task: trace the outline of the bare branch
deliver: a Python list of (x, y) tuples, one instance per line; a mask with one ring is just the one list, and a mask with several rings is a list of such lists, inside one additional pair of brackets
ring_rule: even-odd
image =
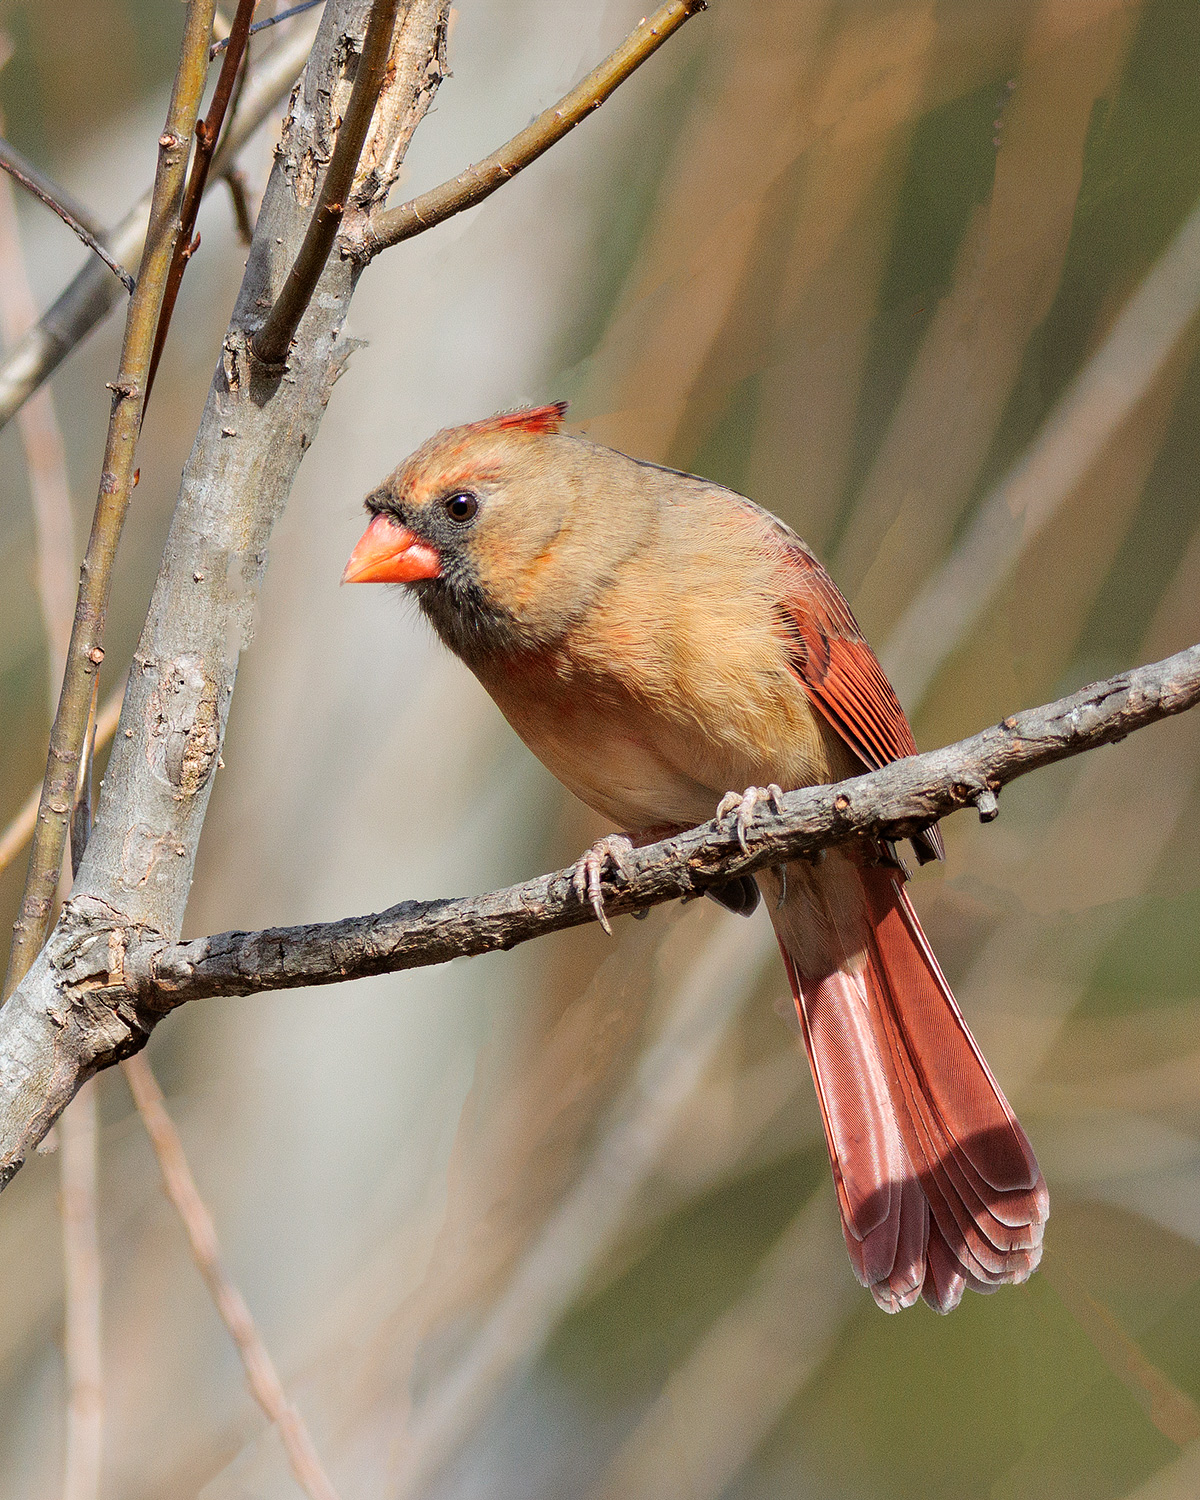
[(232, 166), (224, 175), (223, 180), (227, 185), (232, 203), (238, 236), (244, 245), (249, 246), (253, 237), (253, 221), (245, 176), (238, 168)]
[[(298, 333), (301, 355), (283, 375), (265, 371), (249, 354), (248, 341), (303, 241), (311, 220), (313, 162), (328, 160), (352, 87), (369, 11), (365, 0), (327, 0), (318, 35), (275, 157), (241, 287), (181, 486), (158, 578), (138, 646), (92, 833), (73, 890), (120, 920), (172, 940), (178, 938), (243, 645), (249, 639), (271, 535), (305, 451), (314, 440), (333, 386), (353, 348), (342, 332), (360, 268), (342, 256), (330, 256)], [(54, 946), (43, 950), (0, 1011), (0, 1180), (78, 1086), (111, 1052), (121, 1058), (139, 1050), (146, 1028), (120, 1020), (97, 1053), (69, 1016), (62, 1027)], [(441, 78), (447, 0), (404, 0), (403, 20), (392, 36), (392, 53), (366, 148), (360, 194), (364, 209), (386, 192)]]
[[(629, 879), (604, 891), (610, 914), (631, 913), (669, 900), (694, 897), (715, 883), (863, 837), (904, 838), (957, 809), (976, 804), (983, 819), (995, 817), (999, 788), (1032, 770), (1123, 738), (1131, 732), (1200, 703), (1200, 649), (1198, 644), (1166, 660), (1119, 675), (1046, 706), (1025, 711), (967, 740), (829, 787), (810, 788), (785, 795), (781, 815), (764, 811), (748, 833), (748, 851), (741, 850), (732, 824), (713, 822), (633, 852), (628, 858)], [(574, 895), (569, 868), (484, 896), (401, 904), (382, 914), (254, 933), (227, 933), (167, 947), (131, 934), (124, 960), (124, 989), (160, 1014), (190, 999), (336, 982), (505, 949), (541, 935), (594, 920), (590, 907)]]
[[(32, 836), (35, 827), (41, 789), (35, 786), (8, 827), (0, 834), (0, 873), (20, 854)], [(125, 689), (123, 682), (105, 701), (96, 716), (95, 748), (102, 749), (112, 737), (117, 726)]]
[(453, 179), (392, 210), (378, 210), (363, 223), (347, 230), (347, 251), (366, 262), (381, 251), (418, 234), (484, 200), (539, 157), (602, 104), (644, 62), (693, 15), (706, 8), (706, 0), (672, 0), (642, 22), (618, 48), (554, 106), (546, 110), (501, 148)]
[(285, 1390), (244, 1298), (225, 1270), (213, 1220), (196, 1186), (179, 1135), (167, 1110), (163, 1096), (144, 1055), (127, 1059), (122, 1068), (140, 1117), (155, 1151), (165, 1190), (184, 1227), (194, 1261), (240, 1357), (251, 1394), (278, 1431), (295, 1478), (311, 1500), (339, 1500), (336, 1492), (324, 1469), (306, 1425)]
[[(323, 0), (303, 0), (303, 2), (255, 23), (250, 27), (249, 35), (253, 35), (288, 20), (313, 8), (317, 5), (323, 3)], [(211, 60), (228, 48), (231, 43), (231, 35), (226, 35), (210, 45), (209, 54)]]
[[(4, 426), (61, 362), (114, 307), (121, 293), (100, 265), (89, 261), (34, 327), (0, 364), (0, 427)], [(272, 112), (295, 81), (311, 48), (316, 25), (301, 27), (251, 71), (236, 120), (216, 156), (205, 191), (232, 165), (235, 155)], [(111, 253), (119, 259), (134, 262), (142, 253), (151, 200), (149, 190), (104, 238)]]
[(0, 139), (0, 166), (42, 203), (55, 213), (122, 283), (131, 295), (134, 290), (134, 278), (100, 243), (101, 229), (90, 220), (90, 215), (72, 200), (66, 192), (55, 184), (5, 140)]
[(215, 0), (190, 0), (184, 21), (184, 38), (164, 131), (159, 138), (159, 159), (146, 244), (128, 314), (91, 535), (84, 561), (65, 675), (54, 724), (27, 879), (9, 960), (5, 994), (25, 975), (49, 928), (91, 700), (92, 680), (103, 658), (104, 623), (117, 548), (133, 484), (134, 460), (147, 372), (162, 295), (176, 236), (190, 141), (204, 87)]
[(320, 189), (315, 209), (301, 248), (262, 327), (253, 336), (250, 347), (255, 357), (268, 367), (281, 365), (323, 271), (346, 208), (367, 133), (384, 80), (397, 14), (398, 0), (374, 0), (351, 95)]
[(206, 118), (195, 126), (196, 146), (180, 212), (180, 224), (164, 289), (143, 400), (143, 419), (168, 333), (180, 286), (190, 258), (199, 246), (199, 237), (195, 235), (195, 227), (212, 160), (246, 49), (256, 0), (239, 0), (229, 36), (224, 40), (225, 54)]

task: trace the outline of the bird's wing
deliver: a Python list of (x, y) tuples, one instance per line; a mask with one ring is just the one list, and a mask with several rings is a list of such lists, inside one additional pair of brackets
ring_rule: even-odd
[[(912, 730), (885, 672), (862, 634), (850, 608), (831, 577), (794, 532), (772, 517), (773, 527), (785, 553), (786, 592), (779, 602), (779, 621), (791, 669), (803, 684), (813, 705), (867, 769), (875, 770), (894, 760), (918, 753)], [(934, 826), (925, 835), (936, 857), (943, 857), (940, 834)]]

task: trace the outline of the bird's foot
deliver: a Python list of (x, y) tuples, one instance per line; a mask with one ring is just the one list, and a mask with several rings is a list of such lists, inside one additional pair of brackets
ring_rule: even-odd
[(783, 793), (778, 785), (773, 783), (765, 787), (751, 787), (740, 793), (732, 791), (726, 793), (718, 805), (715, 816), (718, 824), (736, 810), (736, 832), (742, 851), (748, 853), (747, 831), (757, 812), (759, 806), (765, 803), (777, 814), (782, 811), (781, 800)]
[(617, 878), (624, 878), (627, 874), (627, 857), (634, 847), (632, 840), (625, 834), (613, 834), (598, 840), (577, 862), (572, 873), (572, 887), (580, 902), (588, 901), (605, 932), (612, 936), (612, 931), (604, 907), (602, 880), (607, 866)]

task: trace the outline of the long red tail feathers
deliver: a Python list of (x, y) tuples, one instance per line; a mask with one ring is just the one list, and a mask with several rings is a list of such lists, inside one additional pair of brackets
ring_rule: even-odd
[(780, 941), (820, 1101), (847, 1248), (856, 1274), (886, 1311), (899, 1311), (921, 1296), (938, 1311), (950, 1312), (968, 1286), (985, 1293), (1027, 1279), (1039, 1262), (1049, 1197), (1031, 1147), (972, 1037), (907, 898), (901, 873), (885, 865), (859, 869), (869, 929), (862, 966), (806, 975)]

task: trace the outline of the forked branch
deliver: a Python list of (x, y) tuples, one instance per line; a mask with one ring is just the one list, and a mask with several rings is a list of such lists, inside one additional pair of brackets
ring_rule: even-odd
[(559, 102), (542, 113), (502, 147), (451, 180), (392, 210), (379, 209), (362, 223), (349, 229), (345, 237), (348, 252), (363, 261), (481, 202), (552, 147), (605, 102), (612, 93), (692, 16), (706, 8), (707, 0), (673, 0), (642, 21), (625, 41)]
[(366, 136), (379, 97), (389, 59), (399, 0), (373, 0), (361, 57), (350, 98), (322, 184), (315, 209), (302, 244), (263, 326), (254, 334), (250, 346), (254, 356), (267, 366), (279, 366), (286, 358), (291, 342), (323, 271), (346, 208)]

